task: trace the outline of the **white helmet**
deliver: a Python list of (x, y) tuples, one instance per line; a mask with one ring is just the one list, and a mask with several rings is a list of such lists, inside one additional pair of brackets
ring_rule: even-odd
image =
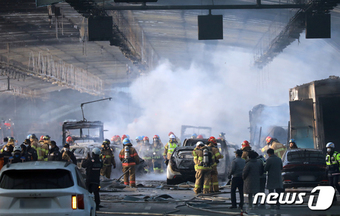
[(333, 142), (328, 142), (326, 146), (326, 148), (335, 148), (335, 146)]
[(204, 143), (202, 141), (198, 141), (196, 144), (196, 147), (203, 146), (204, 146)]
[(20, 151), (21, 153), (22, 149), (21, 146), (15, 146), (13, 150), (14, 151)]
[(171, 134), (169, 137), (169, 139), (175, 139), (176, 138), (174, 134)]
[(96, 155), (100, 155), (101, 152), (99, 148), (93, 148), (92, 151), (92, 153)]

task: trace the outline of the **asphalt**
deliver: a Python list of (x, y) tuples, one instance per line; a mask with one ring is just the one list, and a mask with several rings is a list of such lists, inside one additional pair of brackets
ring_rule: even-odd
[[(301, 216), (308, 215), (313, 215), (317, 216), (326, 215), (340, 215), (340, 202), (334, 202), (330, 208), (324, 211), (318, 211), (310, 210), (308, 206), (308, 194), (312, 188), (296, 189), (289, 190), (286, 192), (306, 192), (307, 194), (302, 205), (281, 205), (279, 210), (272, 210), (270, 205), (266, 205), (266, 209), (248, 208), (247, 201), (247, 197), (245, 197), (245, 204), (243, 210), (237, 209), (228, 209), (231, 205), (230, 198), (230, 190), (229, 186), (220, 187), (221, 193), (204, 195), (200, 194), (196, 196), (192, 189), (192, 183), (184, 184), (176, 186), (167, 186), (163, 181), (145, 181), (136, 188), (111, 188), (111, 190), (101, 191), (101, 204), (103, 207), (97, 213), (98, 216), (105, 215), (261, 215), (265, 216), (286, 215), (297, 215)], [(340, 200), (339, 195), (337, 200)]]

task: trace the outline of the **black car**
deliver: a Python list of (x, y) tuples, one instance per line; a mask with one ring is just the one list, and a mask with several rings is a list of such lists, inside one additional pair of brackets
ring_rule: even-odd
[[(197, 142), (201, 141), (206, 144), (208, 141), (208, 139), (185, 139), (182, 147), (177, 147), (174, 151), (169, 161), (167, 169), (167, 184), (173, 184), (180, 183), (186, 181), (190, 181), (195, 182), (195, 174), (193, 157), (192, 152), (195, 147)], [(221, 180), (226, 180), (227, 176), (227, 173), (229, 169), (230, 159), (227, 144), (225, 140), (218, 139), (217, 142), (220, 153), (223, 155), (223, 159), (220, 159), (217, 167), (218, 175)]]
[(288, 149), (282, 157), (283, 165), (282, 175), (283, 183), (284, 188), (297, 187), (314, 187), (318, 185), (328, 185), (328, 180), (326, 170), (325, 156), (321, 150), (313, 149)]

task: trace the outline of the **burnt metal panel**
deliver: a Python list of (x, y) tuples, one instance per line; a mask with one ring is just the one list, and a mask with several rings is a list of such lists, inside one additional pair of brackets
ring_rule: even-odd
[(290, 101), (290, 124), (291, 138), (295, 139), (297, 144), (299, 148), (314, 148), (314, 134), (313, 130), (314, 120), (313, 99), (304, 99), (306, 100), (296, 101)]

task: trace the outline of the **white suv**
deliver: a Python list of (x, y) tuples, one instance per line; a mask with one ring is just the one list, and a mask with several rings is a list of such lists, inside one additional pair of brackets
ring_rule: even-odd
[(76, 166), (67, 162), (55, 161), (35, 161), (33, 162), (14, 163), (3, 167), (0, 172), (0, 215), (5, 216), (14, 215), (12, 216), (25, 215), (47, 215), (51, 216), (56, 215), (60, 216), (63, 215), (95, 216), (96, 205), (93, 198), (94, 196), (88, 192), (81, 174)]

